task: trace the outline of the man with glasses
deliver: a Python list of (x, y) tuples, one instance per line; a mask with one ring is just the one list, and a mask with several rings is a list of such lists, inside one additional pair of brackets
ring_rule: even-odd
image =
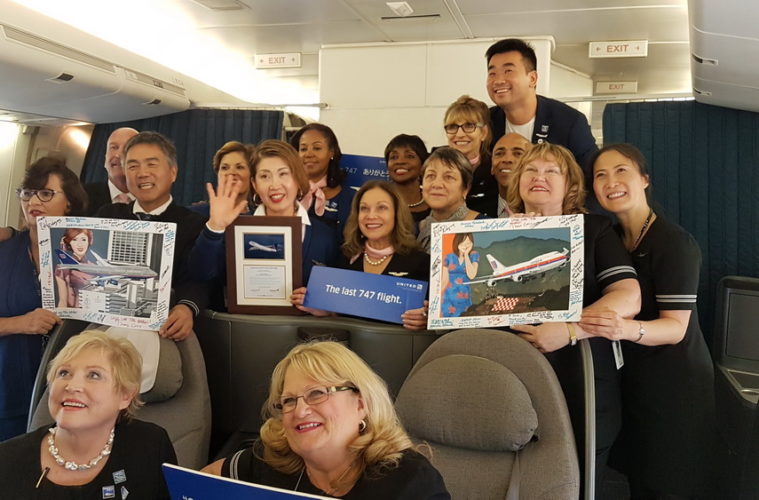
[(488, 74), (486, 86), (489, 95), (495, 106), (489, 108), (494, 141), (507, 133), (514, 132), (530, 139), (532, 143), (548, 142), (561, 145), (569, 149), (581, 167), (587, 171), (589, 158), (598, 150), (585, 115), (564, 103), (536, 94), (537, 76), (537, 60), (534, 49), (521, 39), (504, 39), (493, 44), (486, 52)]
[(113, 131), (108, 138), (106, 148), (104, 167), (108, 175), (107, 183), (92, 183), (84, 186), (88, 196), (88, 215), (94, 215), (102, 207), (111, 203), (129, 203), (135, 198), (129, 192), (126, 182), (123, 163), (124, 155), (124, 147), (128, 140), (137, 135), (138, 131), (132, 128), (122, 127)]

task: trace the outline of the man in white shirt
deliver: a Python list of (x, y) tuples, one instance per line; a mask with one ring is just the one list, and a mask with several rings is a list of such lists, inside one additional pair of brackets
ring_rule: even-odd
[(135, 198), (129, 191), (127, 186), (123, 163), (124, 155), (124, 147), (128, 140), (139, 133), (136, 129), (125, 127), (114, 130), (110, 135), (107, 142), (104, 167), (108, 175), (108, 183), (95, 183), (84, 185), (88, 195), (88, 215), (94, 215), (102, 206), (112, 203), (129, 203)]
[(488, 74), (486, 86), (489, 95), (495, 106), (490, 108), (491, 125), (494, 141), (510, 132), (515, 132), (529, 139), (532, 144), (546, 142), (562, 145), (570, 150), (581, 167), (587, 171), (589, 158), (598, 150), (586, 118), (581, 112), (561, 102), (537, 94), (536, 89), (538, 79), (537, 60), (534, 49), (527, 43), (519, 39), (504, 39), (493, 44), (486, 52)]

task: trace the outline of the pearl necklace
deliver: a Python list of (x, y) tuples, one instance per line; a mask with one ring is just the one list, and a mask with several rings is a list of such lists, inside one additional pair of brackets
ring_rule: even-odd
[(364, 258), (367, 263), (374, 266), (378, 266), (385, 262), (392, 254), (388, 255), (385, 255), (379, 259), (375, 261), (371, 260), (366, 252), (364, 252)]
[(414, 208), (419, 206), (424, 203), (424, 199), (422, 196), (419, 201), (414, 203), (407, 204), (408, 207), (410, 208)]
[(49, 445), (48, 450), (58, 465), (63, 467), (67, 470), (74, 471), (83, 471), (88, 470), (94, 467), (105, 457), (111, 453), (111, 449), (114, 439), (114, 429), (111, 429), (108, 441), (98, 455), (92, 459), (88, 463), (78, 464), (72, 461), (67, 461), (62, 457), (60, 456), (58, 448), (55, 445), (54, 437), (56, 433), (57, 429), (54, 427), (49, 429), (48, 444)]

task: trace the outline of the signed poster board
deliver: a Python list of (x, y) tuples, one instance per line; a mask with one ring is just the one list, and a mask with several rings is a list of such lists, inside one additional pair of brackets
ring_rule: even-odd
[(39, 217), (37, 224), (39, 235), (41, 294), (43, 307), (57, 313), (59, 317), (77, 319), (100, 324), (134, 329), (157, 330), (166, 321), (170, 307), (171, 282), (176, 232), (176, 224), (172, 223), (131, 220), (76, 217)]
[(433, 224), (431, 232), (431, 270), (428, 329), (493, 327), (550, 322), (578, 321), (581, 313), (583, 296), (584, 245), (584, 230), (582, 214), (552, 217), (528, 217), (476, 220)]

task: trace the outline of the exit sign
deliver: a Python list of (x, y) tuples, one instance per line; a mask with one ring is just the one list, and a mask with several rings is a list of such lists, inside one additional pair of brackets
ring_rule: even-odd
[(256, 68), (286, 68), (301, 67), (301, 53), (280, 53), (278, 54), (256, 54), (255, 59), (255, 64)]
[(596, 94), (632, 94), (637, 92), (637, 81), (619, 81), (615, 82), (596, 82)]
[(647, 40), (639, 40), (635, 41), (615, 41), (589, 42), (589, 57), (594, 58), (636, 57), (647, 57)]

